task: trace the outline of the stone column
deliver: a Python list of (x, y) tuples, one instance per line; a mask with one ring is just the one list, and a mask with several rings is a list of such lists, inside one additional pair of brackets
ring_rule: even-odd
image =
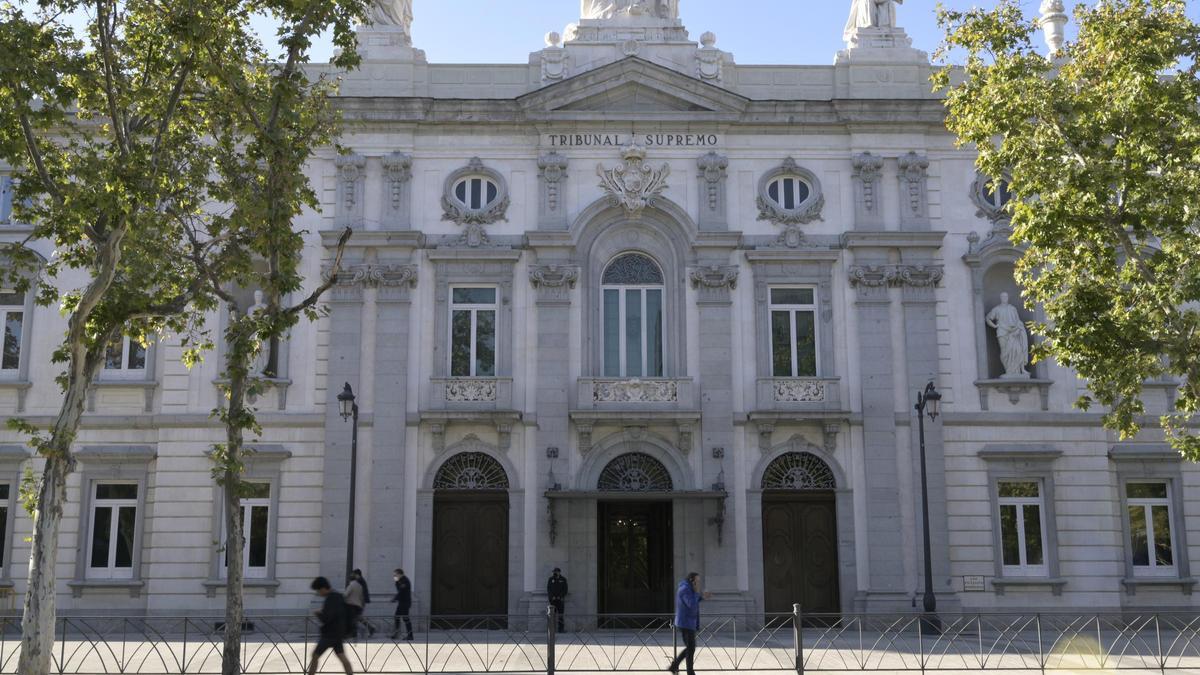
[[(906, 341), (907, 391), (914, 406), (917, 393), (931, 380), (941, 389), (946, 383), (938, 381), (939, 363), (935, 289), (943, 277), (943, 266), (933, 264), (929, 253), (913, 251), (912, 257), (921, 260), (920, 264), (906, 264), (898, 266), (897, 277), (901, 285)], [(932, 422), (926, 417), (925, 432), (930, 513), (930, 533), (935, 594), (950, 593), (949, 580), (950, 569), (946, 504), (945, 456), (941, 420)], [(922, 535), (919, 452), (919, 428), (915, 417), (910, 427), (913, 469), (915, 524), (919, 542)], [(923, 588), (923, 546), (916, 546), (919, 586)], [(946, 601), (939, 597), (939, 609), (955, 609), (942, 606)], [(916, 412), (910, 405), (910, 413), (915, 416)], [(952, 602), (957, 605), (957, 598), (948, 598)]]
[[(733, 407), (733, 336), (732, 293), (738, 281), (739, 269), (734, 266), (714, 264), (690, 269), (689, 278), (698, 295), (699, 325), (703, 327), (698, 338), (699, 360), (699, 379), (702, 391), (700, 442), (698, 448), (680, 447), (684, 453), (700, 452), (702, 482), (697, 487), (702, 490), (724, 489), (727, 479), (724, 469), (726, 452), (734, 444)], [(736, 520), (731, 499), (724, 504), (717, 501), (700, 502), (705, 545), (704, 571), (707, 587), (716, 592), (710, 612), (744, 612), (747, 608), (738, 593), (736, 544), (733, 524)], [(727, 255), (715, 258), (728, 260)]]
[(341, 418), (337, 396), (347, 381), (354, 388), (359, 384), (362, 352), (363, 278), (356, 268), (342, 270), (338, 283), (329, 292), (327, 301), (330, 309), (325, 408), (325, 444), (322, 477), (322, 513), (320, 543), (320, 571), (329, 576), (334, 585), (342, 583), (346, 557), (352, 423)]
[(856, 291), (856, 308), (858, 319), (859, 358), (861, 378), (867, 525), (864, 533), (868, 546), (868, 585), (859, 601), (857, 610), (884, 611), (904, 609), (906, 604), (903, 561), (908, 543), (903, 540), (899, 498), (896, 435), (896, 411), (893, 371), (893, 328), (891, 322), (889, 288), (897, 280), (895, 267), (886, 263), (886, 250), (859, 250), (854, 253), (857, 265), (850, 267), (850, 282)]
[[(581, 271), (576, 265), (562, 262), (557, 264), (536, 264), (529, 267), (530, 282), (535, 289), (537, 314), (536, 353), (537, 372), (535, 401), (537, 421), (535, 456), (537, 472), (528, 478), (528, 488), (539, 495), (537, 503), (538, 560), (528, 562), (534, 567), (538, 586), (529, 602), (529, 613), (544, 613), (547, 601), (542, 580), (554, 566), (561, 567), (568, 579), (580, 592), (568, 595), (566, 612), (573, 616), (587, 611), (576, 598), (583, 599), (582, 587), (589, 583), (580, 562), (569, 560), (568, 549), (567, 504), (552, 504), (539, 493), (557, 488), (554, 482), (569, 487), (569, 394), (572, 388), (569, 365), (570, 349), (569, 335), (571, 299)], [(552, 531), (549, 520), (552, 514), (556, 524)]]
[(405, 472), (407, 450), (406, 445), (409, 335), (410, 327), (411, 292), (417, 282), (417, 268), (410, 265), (382, 264), (375, 267), (373, 276), (376, 284), (376, 332), (374, 366), (373, 449), (369, 475), (364, 477), (372, 505), (369, 526), (369, 544), (363, 566), (369, 579), (386, 579), (392, 570), (402, 565), (405, 487), (414, 485), (416, 479), (406, 479)]

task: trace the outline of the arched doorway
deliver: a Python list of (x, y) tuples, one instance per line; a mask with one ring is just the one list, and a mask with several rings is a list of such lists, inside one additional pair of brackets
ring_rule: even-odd
[(789, 613), (798, 602), (806, 613), (840, 612), (837, 526), (835, 494), (836, 480), (831, 468), (816, 455), (806, 452), (789, 452), (778, 457), (767, 467), (762, 480), (762, 518), (764, 603), (767, 613)]
[(670, 613), (672, 604), (672, 568), (673, 558), (672, 503), (669, 498), (674, 486), (669, 472), (661, 462), (647, 454), (634, 452), (620, 455), (607, 464), (599, 477), (597, 490), (613, 495), (611, 499), (601, 499), (598, 503), (599, 572), (598, 606), (600, 614), (621, 616)]
[(508, 609), (508, 570), (509, 478), (499, 462), (484, 452), (464, 452), (453, 456), (439, 469), (434, 481), (434, 500), (431, 609), (435, 616), (505, 616)]

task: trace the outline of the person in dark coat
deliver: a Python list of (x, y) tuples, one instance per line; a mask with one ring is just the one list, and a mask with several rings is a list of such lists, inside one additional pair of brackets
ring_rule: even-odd
[(560, 633), (565, 632), (565, 598), (569, 591), (567, 579), (561, 573), (561, 569), (556, 567), (553, 570), (552, 574), (547, 583), (547, 593), (550, 605), (555, 608), (557, 616), (557, 631)]
[(392, 601), (396, 603), (394, 618), (394, 629), (391, 635), (392, 640), (398, 639), (401, 619), (402, 619), (406, 630), (405, 640), (413, 641), (413, 630), (409, 615), (412, 602), (412, 587), (410, 581), (402, 569), (396, 568), (394, 572), (394, 580), (396, 593)]
[(352, 667), (344, 652), (344, 640), (350, 620), (350, 613), (342, 594), (332, 590), (330, 583), (325, 577), (317, 577), (311, 584), (312, 590), (323, 599), (322, 608), (315, 613), (320, 623), (320, 637), (313, 651), (307, 671), (307, 675), (315, 675), (319, 666), (320, 657), (331, 649), (341, 663), (346, 674), (353, 675)]
[(679, 631), (684, 642), (684, 648), (676, 657), (668, 669), (672, 674), (677, 674), (681, 663), (686, 660), (687, 674), (694, 675), (694, 654), (696, 647), (696, 634), (699, 629), (700, 602), (711, 597), (711, 593), (699, 591), (701, 578), (698, 573), (692, 572), (678, 585), (676, 597), (676, 609), (674, 625)]

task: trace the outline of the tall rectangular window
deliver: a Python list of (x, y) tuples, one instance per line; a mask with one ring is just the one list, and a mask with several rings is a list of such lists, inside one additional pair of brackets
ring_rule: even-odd
[(0, 321), (3, 325), (4, 333), (2, 352), (0, 356), (0, 370), (7, 371), (17, 371), (20, 367), (25, 308), (25, 293), (3, 288), (0, 292)]
[(777, 377), (816, 377), (818, 373), (817, 353), (815, 289), (809, 288), (785, 288), (775, 287), (770, 289), (769, 307), (772, 365), (772, 376)]
[(496, 373), (497, 325), (497, 289), (493, 287), (457, 287), (451, 289), (451, 316), (450, 373), (452, 377), (494, 377)]
[(91, 508), (88, 577), (93, 578), (120, 579), (132, 578), (137, 519), (138, 485), (134, 483), (95, 483)]
[(104, 370), (105, 377), (128, 379), (134, 379), (144, 377), (146, 369), (147, 348), (137, 340), (124, 336), (109, 345), (107, 349)]
[(663, 377), (663, 288), (640, 288), (620, 287), (603, 289), (604, 321), (604, 376), (609, 377)]
[[(246, 483), (247, 491), (241, 499), (241, 521), (244, 539), (243, 552), (243, 572), (246, 578), (261, 579), (268, 577), (268, 548), (270, 540), (270, 529), (271, 487), (269, 483)], [(227, 537), (222, 517), (222, 544)], [(227, 554), (221, 574), (225, 574), (228, 563)]]
[(998, 483), (999, 522), (1003, 571), (1006, 576), (1047, 576), (1044, 506), (1040, 481), (1002, 481)]
[(1170, 500), (1170, 486), (1165, 482), (1157, 481), (1128, 482), (1125, 487), (1129, 522), (1130, 547), (1134, 574), (1141, 576), (1176, 576), (1177, 572), (1172, 525), (1173, 511)]

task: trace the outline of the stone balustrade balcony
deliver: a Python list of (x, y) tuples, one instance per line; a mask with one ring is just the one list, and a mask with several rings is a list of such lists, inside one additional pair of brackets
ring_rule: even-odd
[(448, 377), (431, 379), (431, 407), (436, 409), (461, 410), (508, 410), (512, 408), (512, 395), (513, 381), (511, 377)]
[(803, 377), (774, 377), (757, 379), (757, 411), (806, 411), (810, 412), (837, 411), (842, 410), (840, 378)]
[(691, 378), (579, 378), (577, 408), (583, 410), (692, 410), (699, 408), (697, 387)]

